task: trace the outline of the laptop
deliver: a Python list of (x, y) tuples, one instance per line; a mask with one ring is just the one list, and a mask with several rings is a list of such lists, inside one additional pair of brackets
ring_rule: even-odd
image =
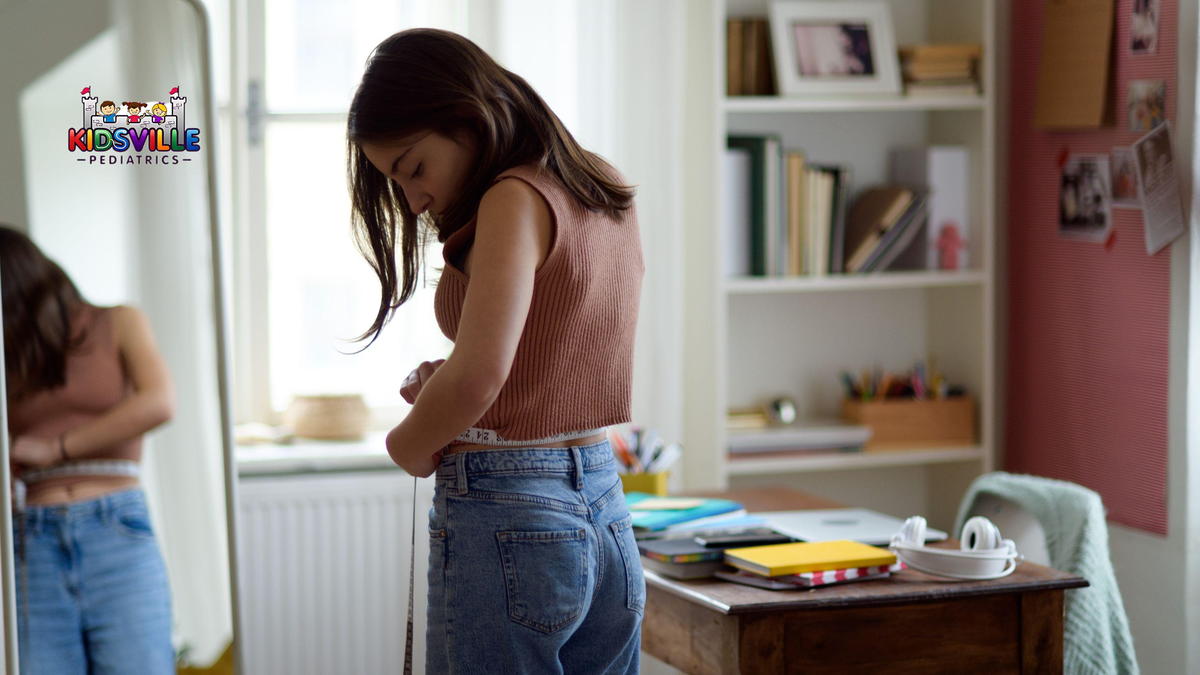
[[(899, 532), (905, 521), (885, 514), (862, 508), (845, 508), (839, 509), (757, 512), (753, 514), (765, 518), (765, 525), (779, 532), (803, 541), (851, 540), (871, 545), (884, 546), (890, 543), (893, 536)], [(933, 528), (926, 528), (926, 542), (942, 541), (948, 537), (947, 533)]]

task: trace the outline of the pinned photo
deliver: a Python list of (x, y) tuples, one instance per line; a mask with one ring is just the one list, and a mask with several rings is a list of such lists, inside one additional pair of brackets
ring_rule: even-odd
[(1155, 53), (1157, 48), (1158, 26), (1158, 19), (1160, 12), (1160, 0), (1133, 0), (1130, 25), (1131, 29), (1131, 49), (1133, 53)]
[(1173, 151), (1170, 122), (1157, 127), (1134, 143), (1132, 149), (1137, 170), (1143, 214), (1146, 250), (1149, 255), (1155, 254), (1186, 232), (1186, 218)]
[(1138, 188), (1137, 172), (1134, 157), (1132, 151), (1129, 147), (1112, 147), (1111, 152), (1111, 177), (1112, 199), (1111, 203), (1113, 208), (1120, 208), (1141, 209), (1141, 204)]
[(1166, 101), (1166, 85), (1164, 80), (1133, 80), (1129, 82), (1127, 101), (1129, 120), (1129, 130), (1134, 131), (1145, 132), (1153, 129), (1165, 121)]
[(1063, 169), (1060, 182), (1060, 199), (1059, 234), (1065, 237), (1100, 242), (1106, 241), (1112, 225), (1110, 210), (1110, 176), (1109, 157), (1105, 154), (1072, 154)]

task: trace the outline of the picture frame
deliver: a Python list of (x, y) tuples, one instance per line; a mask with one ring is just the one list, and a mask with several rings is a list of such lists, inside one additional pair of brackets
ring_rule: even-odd
[(869, 94), (900, 95), (901, 81), (890, 7), (887, 2), (879, 0), (832, 2), (817, 0), (775, 0), (770, 7), (770, 26), (778, 90), (781, 96), (830, 96)]

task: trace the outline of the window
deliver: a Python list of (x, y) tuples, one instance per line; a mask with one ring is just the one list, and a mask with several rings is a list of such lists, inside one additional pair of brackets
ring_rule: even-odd
[[(418, 362), (447, 356), (451, 347), (433, 321), (432, 298), (441, 258), (436, 241), (427, 248), (425, 278), (416, 295), (396, 313), (378, 341), (360, 354), (363, 343), (353, 341), (373, 320), (379, 296), (377, 278), (353, 245), (345, 164), (345, 115), (371, 49), (392, 32), (415, 26), (441, 27), (468, 35), (506, 66), (527, 78), (586, 147), (608, 155), (612, 109), (601, 104), (611, 79), (598, 30), (608, 24), (608, 11), (583, 0), (352, 0), (336, 3), (319, 0), (209, 0), (216, 54), (232, 53), (229, 64), (217, 57), (218, 81), (227, 147), (233, 148), (228, 164), (233, 197), (225, 223), (233, 221), (233, 305), (235, 413), (238, 422), (275, 422), (295, 394), (360, 392), (376, 415), (376, 426), (392, 425), (407, 408), (398, 393), (399, 383)], [(221, 68), (232, 74), (223, 87)]]
[(322, 0), (246, 0), (245, 91), (249, 113), (244, 146), (244, 217), (239, 238), (250, 245), (234, 248), (240, 273), (235, 295), (244, 293), (237, 319), (237, 420), (274, 422), (295, 394), (361, 393), (382, 422), (395, 419), (405, 406), (398, 393), (399, 383), (419, 361), (447, 356), (451, 346), (431, 319), (433, 287), (441, 251), (435, 243), (426, 250), (428, 284), (420, 284), (417, 294), (397, 312), (381, 337), (364, 352), (354, 339), (365, 331), (375, 314), (379, 296), (377, 279), (356, 248), (350, 231), (350, 205), (346, 185), (345, 116), (370, 50), (387, 36), (406, 27), (422, 25), (464, 31), (466, 3), (437, 0), (355, 0), (333, 3)]

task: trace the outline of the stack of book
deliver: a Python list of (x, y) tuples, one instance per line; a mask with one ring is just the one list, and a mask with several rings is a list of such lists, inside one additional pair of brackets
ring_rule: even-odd
[(645, 568), (674, 578), (687, 579), (707, 577), (724, 565), (722, 551), (725, 546), (713, 538), (721, 538), (733, 546), (749, 537), (756, 539), (771, 537), (777, 541), (790, 541), (790, 537), (779, 535), (765, 525), (765, 518), (748, 514), (739, 502), (719, 499), (680, 497), (661, 497), (639, 492), (628, 492), (626, 498), (631, 514), (634, 531)]
[(799, 150), (784, 151), (778, 135), (729, 135), (724, 168), (726, 187), (726, 271), (728, 276), (772, 276), (821, 275), (842, 272), (844, 216), (852, 175), (847, 167), (810, 162)]
[(768, 22), (765, 17), (735, 17), (727, 20), (726, 44), (727, 96), (762, 95), (776, 95), (774, 70)]
[(911, 95), (973, 95), (979, 93), (978, 62), (982, 54), (982, 47), (977, 44), (928, 44), (903, 47), (899, 50), (906, 92)]
[[(923, 190), (892, 185), (872, 187), (860, 194), (846, 216), (844, 240), (845, 250), (844, 272), (859, 273), (885, 270), (892, 266), (917, 238), (917, 234), (925, 226), (927, 195)], [(919, 265), (924, 266), (925, 247), (922, 239), (917, 251), (920, 257)]]
[(893, 572), (903, 568), (894, 554), (885, 549), (847, 540), (786, 543), (724, 550), (724, 562), (737, 570), (716, 570), (713, 575), (732, 582), (778, 590), (793, 588), (809, 588), (849, 582), (885, 578)]

